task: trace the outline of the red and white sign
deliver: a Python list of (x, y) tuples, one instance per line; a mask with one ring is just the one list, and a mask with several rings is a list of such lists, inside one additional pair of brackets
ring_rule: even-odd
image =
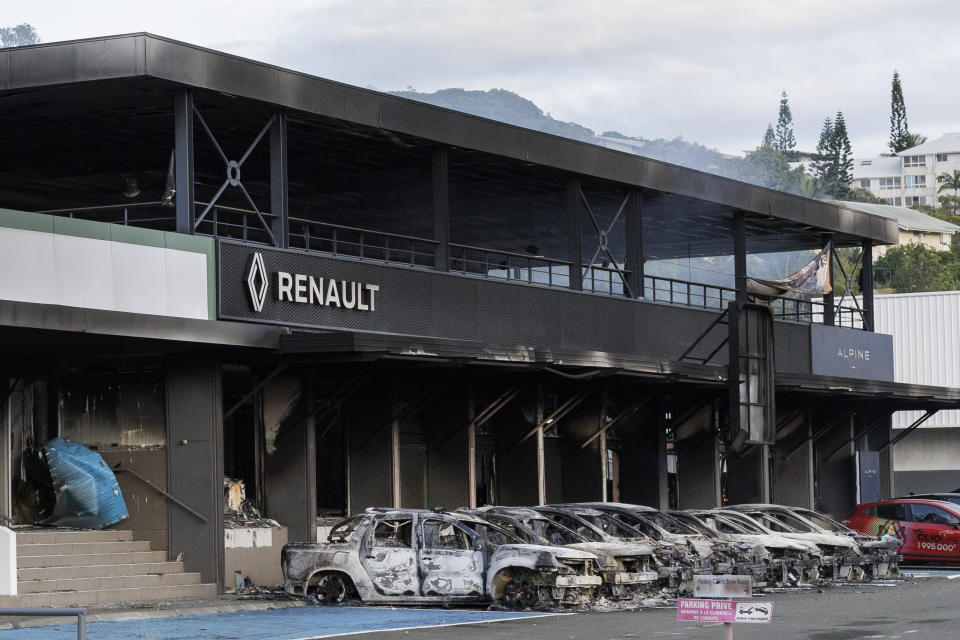
[(735, 623), (769, 623), (772, 616), (773, 602), (739, 602), (727, 600), (694, 599), (678, 598), (677, 619), (681, 621), (689, 621)]

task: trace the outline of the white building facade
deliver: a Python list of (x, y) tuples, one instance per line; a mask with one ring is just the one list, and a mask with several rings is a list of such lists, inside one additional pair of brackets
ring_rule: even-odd
[[(960, 387), (960, 291), (880, 295), (875, 297), (875, 324), (877, 332), (893, 334), (895, 381), (918, 384)], [(960, 411), (940, 411), (893, 447), (893, 462), (895, 491), (899, 496), (912, 493), (952, 491), (960, 486)], [(894, 433), (909, 426), (922, 416), (922, 412), (897, 412), (893, 418)]]
[(854, 160), (852, 187), (865, 189), (894, 206), (908, 206), (918, 205), (937, 206), (940, 183), (937, 178), (944, 173), (952, 174), (954, 170), (960, 170), (960, 132), (946, 134), (939, 138), (906, 150), (893, 157), (884, 156)]

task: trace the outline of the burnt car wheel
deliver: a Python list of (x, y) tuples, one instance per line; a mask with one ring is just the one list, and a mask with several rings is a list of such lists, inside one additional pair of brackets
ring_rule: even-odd
[(513, 609), (525, 609), (534, 607), (538, 601), (538, 589), (527, 575), (520, 573), (509, 575), (502, 588), (502, 604)]
[(324, 605), (329, 605), (340, 604), (348, 599), (350, 591), (349, 585), (342, 575), (334, 573), (323, 574), (319, 579), (313, 592), (319, 604)]

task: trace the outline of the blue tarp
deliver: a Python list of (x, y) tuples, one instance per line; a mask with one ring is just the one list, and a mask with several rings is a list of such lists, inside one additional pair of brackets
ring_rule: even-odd
[(72, 527), (102, 529), (128, 518), (128, 512), (118, 483), (114, 473), (99, 454), (83, 446), (56, 437), (44, 446), (56, 499), (52, 516), (44, 524)]

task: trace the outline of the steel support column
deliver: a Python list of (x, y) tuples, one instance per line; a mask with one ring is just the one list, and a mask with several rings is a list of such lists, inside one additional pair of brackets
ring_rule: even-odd
[(397, 410), (398, 403), (397, 398), (397, 390), (395, 385), (392, 390), (391, 411), (394, 416), (389, 425), (390, 430), (391, 472), (392, 473), (391, 480), (393, 508), (402, 508), (401, 490), (400, 447), (400, 420)]
[(634, 298), (645, 298), (644, 273), (642, 206), (642, 190), (634, 189), (629, 191), (629, 198), (626, 210), (626, 269), (628, 271), (627, 282)]
[[(823, 325), (832, 326), (835, 324), (835, 297), (832, 289), (834, 278), (835, 247), (831, 245), (829, 259), (827, 263), (827, 279), (831, 287), (831, 291), (823, 295)], [(824, 243), (831, 241), (831, 234), (825, 234), (821, 237)]]
[(542, 388), (538, 388), (537, 401), (536, 417), (538, 424), (536, 432), (537, 472), (538, 504), (543, 505), (547, 503), (546, 492), (546, 474), (545, 451), (544, 432), (545, 422), (543, 416), (543, 395)]
[(433, 238), (436, 243), (435, 266), (439, 271), (449, 271), (450, 265), (449, 245), (450, 241), (450, 209), (449, 186), (448, 151), (444, 148), (434, 150), (432, 158), (433, 208)]
[(746, 234), (745, 215), (741, 212), (735, 212), (733, 218), (734, 261), (735, 277), (736, 301), (741, 304), (747, 303), (747, 285)]
[(468, 390), (467, 406), (468, 420), (467, 434), (468, 472), (468, 507), (472, 509), (477, 508), (476, 455), (476, 397), (475, 386), (470, 384)]
[(175, 141), (176, 229), (177, 233), (195, 234), (194, 169), (193, 99), (192, 92), (186, 89), (177, 92), (174, 97), (174, 125)]
[(271, 229), (277, 248), (289, 248), (289, 204), (287, 115), (283, 112), (277, 112), (270, 129), (270, 176), (271, 210), (273, 217), (271, 223)]
[(861, 284), (862, 306), (864, 330), (873, 332), (875, 330), (874, 317), (874, 285), (873, 262), (873, 245), (872, 240), (866, 239), (862, 241), (861, 276), (862, 280)]
[(569, 285), (571, 290), (582, 291), (582, 271), (583, 267), (581, 222), (582, 202), (582, 196), (579, 176), (569, 176), (566, 185), (566, 212), (567, 240), (568, 246), (567, 259), (571, 264), (570, 268)]

